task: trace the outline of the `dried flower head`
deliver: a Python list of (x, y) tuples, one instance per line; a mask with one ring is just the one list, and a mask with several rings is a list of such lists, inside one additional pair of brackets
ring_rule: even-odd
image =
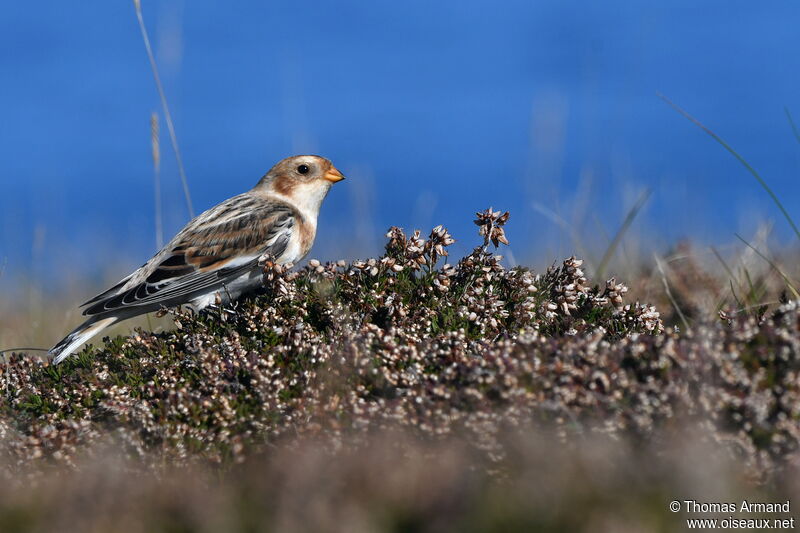
[(508, 220), (510, 215), (508, 211), (504, 213), (500, 211), (494, 211), (490, 208), (484, 211), (476, 213), (477, 219), (473, 222), (479, 226), (479, 233), (484, 239), (484, 246), (488, 246), (489, 241), (493, 243), (495, 247), (499, 247), (500, 242), (508, 246), (509, 243), (505, 235), (503, 227)]

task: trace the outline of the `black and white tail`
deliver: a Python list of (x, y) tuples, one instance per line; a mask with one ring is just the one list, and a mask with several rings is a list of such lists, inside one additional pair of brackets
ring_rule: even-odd
[(53, 364), (58, 364), (71, 354), (78, 348), (86, 342), (117, 321), (117, 317), (92, 317), (75, 329), (51, 349), (48, 354), (54, 355)]

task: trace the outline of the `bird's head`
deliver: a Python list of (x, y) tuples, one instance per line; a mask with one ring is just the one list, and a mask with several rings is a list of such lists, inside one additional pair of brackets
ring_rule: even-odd
[(318, 211), (320, 204), (328, 192), (332, 184), (345, 179), (341, 172), (326, 158), (314, 155), (299, 155), (284, 159), (274, 165), (264, 177), (259, 181), (253, 190), (283, 197), (302, 208)]

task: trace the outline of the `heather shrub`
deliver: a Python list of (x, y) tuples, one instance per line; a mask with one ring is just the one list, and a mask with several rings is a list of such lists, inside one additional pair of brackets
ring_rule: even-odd
[(800, 313), (793, 302), (760, 316), (742, 314), (693, 326), (688, 332), (665, 326), (654, 306), (626, 301), (626, 286), (612, 279), (593, 284), (585, 277), (581, 261), (573, 256), (541, 273), (503, 266), (498, 247), (507, 243), (503, 228), (510, 216), (489, 209), (475, 219), (482, 241), (471, 253), (451, 265), (447, 250), (454, 240), (441, 225), (427, 235), (390, 228), (383, 256), (350, 262), (310, 263), (298, 271), (266, 262), (263, 291), (227, 307), (215, 307), (199, 314), (171, 310), (176, 328), (163, 334), (140, 331), (129, 337), (116, 337), (57, 366), (16, 354), (0, 369), (0, 452), (5, 476), (31, 475), (66, 466), (76, 469), (111, 446), (129, 468), (158, 471), (181, 464), (227, 469), (237, 463), (310, 440), (331, 453), (370, 445), (372, 435), (400, 431), (393, 454), (403, 455), (412, 442), (461, 442), (485, 472), (502, 477), (514, 468), (508, 444), (518, 432), (548, 433), (567, 445), (595, 436), (645, 443), (653, 449), (689, 428), (706, 446), (739, 463), (751, 480), (767, 481), (796, 464), (799, 438), (798, 358)]

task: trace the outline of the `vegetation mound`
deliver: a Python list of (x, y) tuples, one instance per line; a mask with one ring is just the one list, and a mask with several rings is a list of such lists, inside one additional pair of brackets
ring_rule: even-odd
[[(758, 483), (778, 483), (789, 472), (796, 472), (800, 434), (800, 312), (796, 303), (786, 303), (769, 313), (729, 317), (681, 332), (664, 325), (655, 307), (626, 301), (627, 288), (613, 279), (593, 284), (586, 279), (579, 259), (569, 258), (540, 274), (518, 267), (507, 269), (490, 249), (507, 242), (502, 229), (509, 215), (487, 210), (476, 219), (484, 242), (454, 265), (444, 264), (453, 238), (439, 225), (426, 237), (391, 227), (383, 256), (366, 260), (320, 264), (316, 260), (296, 272), (267, 262), (263, 291), (228, 308), (214, 308), (199, 314), (173, 310), (175, 330), (156, 334), (143, 331), (109, 340), (103, 348), (89, 348), (58, 366), (16, 354), (0, 369), (0, 452), (6, 479), (64, 470), (78, 471), (105, 458), (110, 448), (128, 470), (165, 472), (179, 465), (226, 473), (240, 464), (280, 456), (309, 442), (325, 453), (347, 455), (341, 464), (353, 466), (353, 450), (368, 450), (379, 441), (387, 464), (407, 464), (416, 449), (459, 449), (457, 463), (498, 479), (512, 477), (529, 453), (522, 435), (548, 435), (578, 457), (590, 436), (663, 454), (679, 440), (689, 440), (736, 464), (744, 477)], [(566, 461), (561, 450), (550, 449), (554, 460)]]

